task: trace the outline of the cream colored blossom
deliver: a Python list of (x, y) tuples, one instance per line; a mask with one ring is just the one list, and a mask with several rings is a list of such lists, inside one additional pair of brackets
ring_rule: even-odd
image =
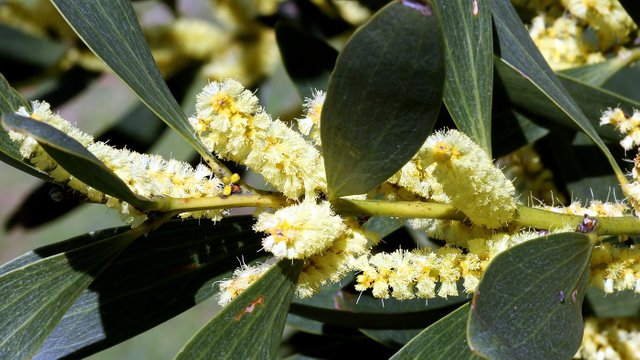
[[(94, 142), (91, 136), (81, 131), (58, 115), (51, 112), (49, 104), (42, 102), (32, 102), (32, 113), (21, 107), (17, 113), (48, 124), (64, 132), (76, 140), (111, 170), (136, 194), (146, 198), (162, 197), (191, 198), (220, 196), (224, 186), (220, 180), (213, 176), (212, 172), (203, 165), (198, 165), (195, 169), (189, 164), (174, 160), (167, 160), (157, 155), (146, 155), (123, 149), (116, 149), (102, 142)], [(137, 226), (146, 219), (146, 215), (128, 204), (113, 198), (84, 184), (56, 163), (33, 138), (12, 131), (8, 133), (12, 140), (20, 144), (21, 154), (39, 169), (46, 172), (56, 181), (62, 183), (87, 196), (90, 201), (106, 203), (110, 207), (119, 211), (124, 221)], [(181, 217), (206, 217), (216, 220), (221, 218), (222, 210), (210, 210), (180, 214)]]
[(324, 202), (317, 204), (312, 200), (307, 200), (299, 204), (282, 208), (273, 213), (260, 213), (254, 226), (254, 231), (265, 232), (270, 234), (262, 240), (264, 249), (272, 253), (279, 258), (302, 259), (318, 254), (331, 246), (336, 239), (344, 234), (346, 227), (339, 216), (335, 215), (331, 209), (329, 202)]
[(572, 15), (585, 22), (594, 29), (601, 49), (608, 49), (614, 45), (628, 41), (632, 31), (636, 29), (635, 23), (629, 16), (618, 0), (561, 0), (561, 2)]
[(219, 286), (218, 303), (222, 306), (224, 306), (230, 302), (243, 292), (266, 272), (271, 266), (270, 264), (264, 263), (259, 265), (242, 265), (234, 271), (233, 276), (229, 279), (219, 282)]
[(532, 19), (529, 32), (532, 39), (553, 70), (559, 70), (587, 64), (592, 64), (601, 62), (605, 60), (604, 56), (600, 52), (593, 50), (584, 37), (582, 28), (575, 17), (562, 16), (555, 18), (542, 14)]
[(438, 163), (433, 174), (442, 186), (445, 194), (451, 199), (451, 204), (466, 214), (474, 224), (494, 228), (506, 226), (508, 222), (512, 220), (515, 214), (516, 204), (514, 197), (515, 190), (513, 184), (497, 169), (484, 151), (463, 133), (453, 130), (436, 132), (425, 141), (423, 157), (426, 163)]
[(379, 236), (365, 230), (353, 219), (348, 218), (344, 220), (347, 227), (346, 232), (335, 240), (329, 248), (318, 254), (305, 259), (304, 265), (299, 277), (296, 290), (299, 297), (303, 298), (311, 296), (317, 292), (323, 285), (340, 281), (347, 273), (350, 269), (350, 264), (358, 257), (364, 254), (379, 241)]
[(313, 199), (317, 191), (326, 191), (326, 183), (323, 158), (317, 149), (303, 139), (301, 135), (278, 120), (274, 120), (259, 106), (257, 97), (247, 90), (238, 82), (230, 78), (220, 83), (213, 82), (206, 86), (197, 97), (196, 116), (190, 118), (190, 122), (196, 133), (207, 147), (222, 157), (247, 165), (260, 174), (272, 185), (289, 198), (299, 198), (303, 194)]
[(609, 124), (615, 126), (617, 130), (626, 136), (621, 140), (620, 145), (626, 150), (630, 150), (634, 147), (640, 145), (640, 112), (634, 109), (633, 113), (629, 116), (623, 112), (620, 108), (610, 108), (603, 112), (600, 121), (600, 125), (605, 125)]
[(580, 348), (574, 358), (589, 360), (598, 360), (605, 359), (609, 360), (622, 359), (640, 359), (640, 326), (635, 318), (594, 318), (590, 317), (585, 319), (584, 334)]
[(640, 251), (636, 246), (618, 248), (610, 243), (600, 243), (592, 250), (591, 265), (591, 273), (590, 280), (592, 285), (602, 288), (607, 294), (616, 291), (631, 290), (640, 294)]

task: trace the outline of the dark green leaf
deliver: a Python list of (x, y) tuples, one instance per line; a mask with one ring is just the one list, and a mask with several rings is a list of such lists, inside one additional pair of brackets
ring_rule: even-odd
[[(606, 146), (596, 131), (594, 126), (572, 98), (562, 84), (549, 67), (531, 39), (522, 22), (513, 8), (509, 0), (494, 0), (493, 15), (499, 46), (499, 53), (501, 58), (496, 61), (503, 66), (497, 66), (498, 71), (509, 68), (518, 73), (521, 78), (531, 84), (565, 114), (568, 119), (589, 136), (605, 155), (619, 180), (622, 184), (626, 182), (625, 176)], [(505, 86), (510, 87), (510, 82), (504, 81)], [(512, 90), (509, 94), (518, 92)]]
[[(238, 257), (248, 263), (265, 254), (257, 251), (261, 248), (260, 236), (252, 230), (253, 218), (247, 216), (228, 218), (217, 223), (194, 220), (169, 222), (137, 241), (121, 253), (94, 281), (81, 295), (65, 315), (33, 359), (48, 359), (69, 356), (76, 358), (85, 357), (137, 335), (179, 314), (215, 294), (219, 288), (215, 282), (230, 275), (238, 266)], [(61, 243), (37, 250), (30, 257), (34, 262), (45, 255), (61, 251), (66, 247), (78, 245), (74, 243)], [(118, 228), (104, 231), (119, 231), (123, 228)]]
[(616, 56), (600, 63), (586, 65), (570, 68), (561, 71), (558, 73), (574, 79), (595, 87), (600, 87), (609, 79), (619, 71), (633, 61), (635, 59), (630, 56)]
[[(10, 139), (8, 134), (4, 128), (0, 127), (0, 160), (20, 170), (47, 181), (51, 179), (47, 175), (34, 168), (24, 161), (20, 153), (19, 146)], [(14, 89), (10, 85), (2, 74), (0, 74), (0, 114), (11, 113), (16, 111), (22, 106), (29, 110), (32, 109), (27, 101)]]
[(67, 310), (81, 293), (113, 258), (133, 240), (142, 233), (142, 227), (137, 230), (117, 233), (109, 232), (89, 236), (99, 240), (92, 244), (68, 252), (64, 252), (40, 259), (35, 254), (28, 254), (4, 266), (0, 270), (0, 323), (0, 358), (13, 359), (30, 358), (39, 348)]
[(305, 299), (298, 299), (291, 304), (290, 313), (306, 318), (332, 325), (353, 328), (380, 329), (421, 329), (444, 316), (457, 307), (456, 305), (466, 300), (467, 296), (451, 297), (447, 299), (433, 298), (427, 303), (422, 299), (418, 299), (403, 301), (392, 299), (385, 300), (383, 305), (382, 300), (374, 298), (369, 293), (356, 293), (352, 286), (347, 286), (338, 291), (334, 289), (324, 289), (312, 297)]
[(611, 318), (616, 317), (634, 317), (636, 318), (640, 316), (640, 295), (630, 290), (626, 291), (619, 291), (609, 294), (605, 293), (601, 288), (589, 287), (587, 290), (586, 299), (594, 315), (598, 317), (607, 317)]
[(583, 332), (582, 305), (588, 281), (589, 263), (592, 245), (586, 236), (576, 233), (561, 233), (531, 240), (516, 246), (496, 256), (489, 265), (474, 296), (469, 319), (468, 336), (470, 347), (479, 355), (493, 359), (570, 359), (577, 351), (582, 340)]
[(294, 83), (301, 98), (312, 98), (314, 89), (322, 90), (326, 90), (329, 77), (335, 64), (338, 52), (324, 41), (303, 31), (296, 26), (283, 22), (278, 22), (275, 29), (276, 37), (281, 56), (287, 72)]
[(477, 359), (479, 358), (472, 353), (467, 343), (466, 335), (467, 333), (467, 322), (470, 307), (467, 303), (432, 325), (425, 329), (392, 357), (393, 360), (408, 359)]
[(440, 25), (427, 6), (422, 12), (394, 1), (381, 10), (353, 35), (340, 54), (330, 81), (326, 99), (322, 111), (322, 142), (330, 198), (365, 193), (394, 174), (415, 154), (431, 131), (440, 108), (444, 79), (444, 69)]
[[(497, 72), (504, 84), (508, 95), (514, 105), (530, 114), (542, 117), (576, 129), (581, 128), (548, 97), (539, 91), (535, 84), (523, 77), (516, 69), (497, 59), (495, 64)], [(606, 139), (613, 140), (619, 140), (622, 136), (611, 126), (600, 126), (599, 121), (602, 111), (610, 107), (618, 106), (628, 113), (632, 113), (633, 109), (640, 107), (640, 103), (603, 89), (590, 86), (579, 81), (561, 74), (557, 75), (570, 94), (579, 105), (599, 135)]]
[(491, 113), (493, 78), (493, 46), (491, 12), (492, 0), (479, 1), (457, 0), (437, 0), (432, 2), (442, 25), (444, 40), (446, 76), (444, 91), (444, 102), (457, 127), (483, 148), (487, 153), (491, 155)]
[(43, 122), (15, 114), (5, 114), (2, 121), (5, 127), (32, 137), (40, 144), (49, 155), (67, 171), (84, 183), (100, 191), (125, 201), (132, 205), (143, 209), (152, 207), (154, 202), (143, 198), (133, 193), (126, 184), (97, 158), (76, 140), (70, 137), (63, 132)]
[(4, 24), (0, 24), (0, 57), (7, 58), (24, 63), (44, 67), (54, 66), (59, 62), (70, 48), (69, 44), (62, 43), (31, 35)]
[(257, 281), (225, 307), (186, 344), (176, 356), (176, 359), (220, 359), (224, 358), (245, 359), (275, 359), (277, 354), (282, 333), (285, 323), (289, 305), (293, 296), (297, 279), (302, 267), (302, 262), (285, 259), (275, 264)]
[(136, 18), (130, 1), (125, 0), (95, 1), (80, 2), (72, 0), (51, 0), (71, 26), (93, 52), (126, 83), (155, 114), (180, 134), (206, 159), (211, 159), (211, 154), (194, 135), (194, 132), (185, 115), (164, 81), (154, 61), (141, 29)]

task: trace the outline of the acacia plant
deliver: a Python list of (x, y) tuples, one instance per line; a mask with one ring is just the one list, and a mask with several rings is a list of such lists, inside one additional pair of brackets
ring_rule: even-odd
[[(180, 2), (164, 1), (175, 16), (167, 25), (139, 24), (133, 4), (126, 0), (36, 2), (37, 10), (10, 1), (1, 15), (4, 53), (17, 67), (0, 78), (0, 156), (7, 164), (62, 188), (64, 196), (113, 208), (126, 224), (121, 227), (96, 231), (37, 249), (0, 266), (0, 358), (81, 358), (122, 342), (215, 295), (223, 309), (178, 352), (175, 358), (276, 358), (285, 323), (315, 335), (326, 352), (314, 353), (312, 343), (296, 349), (301, 355), (331, 357), (343, 346), (373, 347), (361, 334), (389, 347), (373, 354), (395, 358), (494, 359), (630, 358), (639, 355), (638, 302), (633, 294), (640, 293), (640, 255), (633, 236), (640, 234), (640, 157), (628, 162), (640, 141), (640, 107), (613, 78), (634, 82), (640, 75), (630, 67), (640, 53), (634, 46), (640, 10), (632, 0), (570, 1), (446, 0), (361, 1), (210, 1), (215, 22), (178, 16)], [(199, 155), (191, 163), (147, 153), (160, 131), (142, 116), (125, 118), (118, 126), (128, 125), (130, 143), (92, 137), (52, 109), (64, 102), (58, 92), (37, 91), (30, 102), (15, 89), (29, 89), (42, 78), (55, 78), (68, 90), (70, 74), (87, 82), (106, 68), (120, 78), (158, 118), (186, 140)], [(267, 111), (255, 89), (275, 78), (279, 55), (290, 79), (304, 101), (301, 111), (281, 112), (282, 120)], [(176, 90), (186, 77), (191, 88)], [(183, 101), (181, 107), (163, 77)], [(51, 220), (62, 211), (52, 209), (47, 220)]]

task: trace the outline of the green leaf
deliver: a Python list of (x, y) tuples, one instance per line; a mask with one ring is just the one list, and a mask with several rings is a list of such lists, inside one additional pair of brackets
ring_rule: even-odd
[(176, 356), (176, 359), (219, 359), (224, 358), (247, 359), (251, 358), (264, 359), (273, 359), (277, 356), (281, 336), (286, 320), (289, 305), (293, 296), (297, 279), (302, 267), (302, 262), (283, 259), (266, 272), (263, 276), (224, 308), (185, 345)]
[(324, 41), (312, 35), (305, 32), (298, 27), (291, 24), (280, 21), (275, 28), (276, 38), (282, 59), (289, 76), (296, 86), (301, 99), (312, 98), (314, 89), (322, 90), (326, 90), (330, 74), (335, 64), (338, 52)]
[(15, 260), (11, 263), (2, 267), (0, 279), (0, 348), (0, 358), (15, 359), (30, 358), (39, 348), (67, 310), (81, 293), (116, 255), (142, 233), (140, 229), (116, 234), (107, 232), (95, 235), (97, 242), (68, 252), (64, 252), (35, 261), (30, 255)]
[[(70, 356), (76, 358), (88, 356), (139, 334), (179, 314), (215, 294), (218, 290), (217, 281), (230, 276), (238, 266), (238, 258), (242, 258), (246, 264), (265, 254), (258, 251), (261, 247), (261, 237), (252, 230), (253, 218), (249, 216), (224, 218), (217, 223), (194, 220), (170, 222), (141, 238), (122, 252), (117, 259), (107, 266), (67, 312), (33, 359), (49, 359)], [(49, 256), (75, 244), (60, 243), (34, 251), (31, 260), (36, 261), (45, 255)], [(124, 228), (117, 228), (103, 231), (120, 231)]]
[(471, 348), (479, 355), (493, 359), (570, 359), (577, 351), (582, 340), (583, 332), (582, 305), (588, 281), (589, 263), (592, 245), (586, 236), (576, 233), (561, 233), (531, 240), (509, 249), (495, 257), (489, 265), (475, 293), (469, 318), (468, 337)]
[(43, 122), (15, 114), (5, 114), (2, 119), (4, 126), (14, 131), (33, 137), (56, 162), (72, 175), (84, 183), (102, 192), (123, 200), (136, 207), (144, 209), (154, 206), (154, 202), (143, 198), (133, 193), (123, 181), (96, 157), (78, 142), (61, 131)]
[(595, 64), (590, 64), (566, 69), (559, 71), (558, 75), (563, 75), (577, 80), (595, 87), (600, 87), (609, 79), (619, 71), (637, 59), (631, 56), (616, 56), (603, 62)]
[(619, 291), (609, 294), (605, 293), (601, 288), (589, 287), (587, 290), (586, 299), (595, 316), (600, 317), (607, 317), (611, 318), (616, 317), (640, 317), (640, 295), (631, 290), (625, 291)]
[[(572, 128), (582, 130), (562, 109), (532, 83), (521, 75), (517, 70), (497, 58), (495, 66), (498, 75), (505, 85), (505, 89), (510, 99), (514, 105), (530, 114), (540, 116)], [(557, 74), (565, 88), (578, 104), (592, 126), (599, 135), (608, 140), (620, 140), (621, 136), (612, 126), (600, 126), (599, 121), (602, 111), (610, 107), (618, 106), (626, 112), (632, 113), (634, 108), (640, 108), (640, 103), (604, 89), (594, 87), (562, 74)]]
[[(29, 164), (25, 162), (20, 154), (19, 146), (11, 140), (7, 132), (4, 128), (0, 127), (0, 160), (22, 171), (46, 181), (50, 181), (49, 176), (33, 167)], [(31, 109), (29, 103), (14, 89), (10, 85), (4, 76), (0, 73), (0, 115), (17, 111), (22, 106), (29, 110)]]
[(405, 164), (418, 150), (432, 130), (440, 108), (444, 79), (444, 70), (441, 33), (439, 23), (428, 7), (422, 9), (424, 13), (394, 1), (383, 8), (353, 35), (339, 55), (329, 86), (322, 112), (322, 142), (330, 198), (365, 193), (391, 176)]
[[(627, 183), (624, 174), (589, 120), (575, 102), (549, 67), (531, 39), (522, 22), (513, 8), (509, 0), (494, 0), (493, 15), (499, 46), (500, 59), (496, 61), (504, 66), (497, 66), (498, 70), (506, 68), (510, 68), (517, 72), (522, 78), (533, 85), (568, 117), (577, 127), (588, 135), (606, 156), (617, 177), (621, 184)], [(509, 82), (505, 81), (505, 86), (510, 86)]]
[(449, 0), (437, 0), (432, 2), (442, 25), (444, 40), (446, 76), (444, 91), (444, 102), (456, 126), (484, 149), (490, 156), (491, 152), (491, 113), (493, 78), (493, 46), (491, 12), (492, 0), (487, 1)]
[(23, 63), (43, 67), (48, 67), (53, 66), (60, 62), (69, 49), (71, 45), (39, 37), (37, 37), (4, 24), (0, 24), (0, 56), (4, 59), (11, 59)]
[(467, 303), (432, 325), (425, 329), (408, 343), (394, 355), (391, 359), (395, 360), (408, 359), (478, 359), (478, 357), (472, 353), (467, 343), (466, 334), (467, 322), (470, 307)]
[(53, 3), (73, 29), (94, 53), (125, 82), (140, 99), (161, 119), (180, 134), (206, 159), (211, 160), (211, 154), (194, 135), (193, 129), (188, 122), (187, 118), (164, 81), (154, 61), (130, 2), (126, 0), (96, 1), (52, 0)]

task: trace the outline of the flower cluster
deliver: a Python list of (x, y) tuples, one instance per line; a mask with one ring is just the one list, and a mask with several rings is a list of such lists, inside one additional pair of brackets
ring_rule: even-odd
[(600, 125), (613, 125), (621, 133), (626, 136), (621, 140), (620, 145), (626, 150), (630, 150), (634, 147), (640, 145), (640, 113), (636, 109), (630, 117), (619, 108), (610, 108), (603, 112), (600, 121)]
[(392, 253), (379, 253), (375, 255), (364, 255), (353, 261), (352, 266), (354, 270), (362, 272), (356, 278), (356, 290), (363, 291), (370, 289), (375, 297), (385, 299), (390, 296), (400, 300), (411, 299), (415, 297), (429, 299), (437, 296), (445, 298), (459, 295), (458, 284), (459, 280), (463, 279), (464, 290), (469, 293), (473, 292), (479, 283), (480, 278), (490, 260), (500, 253), (511, 247), (523, 242), (541, 236), (536, 232), (525, 232), (511, 234), (499, 233), (487, 238), (480, 237), (469, 239), (467, 243), (467, 251), (455, 246), (447, 245), (436, 250), (426, 248), (409, 251), (399, 250)]
[[(530, 34), (534, 42), (551, 67), (557, 70), (605, 61), (605, 52), (618, 51), (618, 56), (623, 56), (626, 52), (621, 46), (629, 42), (631, 33), (636, 29), (635, 24), (617, 0), (546, 0), (526, 1), (516, 0), (513, 5), (524, 7), (539, 14), (531, 20), (530, 29)], [(597, 45), (589, 36), (587, 29), (594, 29)]]
[(575, 357), (586, 360), (609, 359), (637, 359), (640, 355), (640, 329), (636, 319), (624, 318), (615, 319), (595, 318), (587, 318), (585, 321), (584, 336), (580, 347)]
[(327, 248), (340, 236), (346, 231), (346, 227), (343, 223), (341, 218), (333, 213), (327, 200), (317, 205), (314, 200), (306, 200), (299, 204), (290, 206), (280, 209), (273, 213), (261, 213), (258, 217), (253, 229), (259, 232), (265, 232), (269, 234), (263, 241), (263, 246), (265, 250), (269, 251), (279, 258), (303, 259), (319, 253)]
[(442, 186), (443, 191), (451, 200), (451, 204), (468, 216), (472, 223), (492, 228), (504, 227), (515, 215), (516, 205), (514, 197), (515, 189), (513, 185), (504, 175), (501, 171), (494, 166), (491, 160), (483, 150), (463, 133), (454, 130), (436, 132), (428, 138), (418, 155), (424, 159), (426, 164), (438, 163), (432, 174)]
[(640, 249), (634, 246), (630, 247), (617, 247), (609, 243), (602, 243), (595, 247), (592, 253), (591, 264), (591, 284), (601, 288), (607, 293), (611, 293), (615, 291), (631, 290), (640, 294)]
[(222, 82), (212, 82), (197, 96), (196, 115), (189, 119), (196, 133), (207, 147), (223, 158), (229, 159), (248, 166), (260, 174), (272, 185), (289, 198), (296, 199), (304, 195), (309, 198), (314, 198), (317, 191), (326, 191), (326, 181), (324, 171), (324, 161), (319, 151), (298, 133), (279, 120), (274, 120), (259, 106), (257, 97), (235, 80), (229, 79)]
[[(32, 111), (28, 111), (23, 107), (18, 110), (17, 114), (41, 121), (56, 128), (76, 140), (86, 148), (127, 184), (133, 192), (145, 198), (164, 197), (191, 198), (217, 196), (221, 194), (224, 186), (220, 180), (214, 177), (211, 171), (203, 165), (198, 165), (195, 169), (189, 164), (174, 160), (166, 160), (160, 156), (142, 154), (124, 149), (115, 149), (102, 142), (94, 142), (93, 137), (81, 131), (58, 115), (51, 112), (49, 103), (35, 101), (31, 103)], [(137, 225), (146, 219), (146, 215), (126, 203), (98, 191), (83, 183), (69, 173), (53, 159), (46, 152), (33, 138), (10, 130), (10, 138), (20, 145), (21, 155), (39, 169), (47, 173), (57, 182), (62, 183), (87, 196), (90, 201), (105, 203), (109, 206), (118, 210), (126, 222)], [(208, 217), (217, 220), (222, 216), (221, 210), (209, 210), (193, 213), (185, 213), (180, 216)]]

